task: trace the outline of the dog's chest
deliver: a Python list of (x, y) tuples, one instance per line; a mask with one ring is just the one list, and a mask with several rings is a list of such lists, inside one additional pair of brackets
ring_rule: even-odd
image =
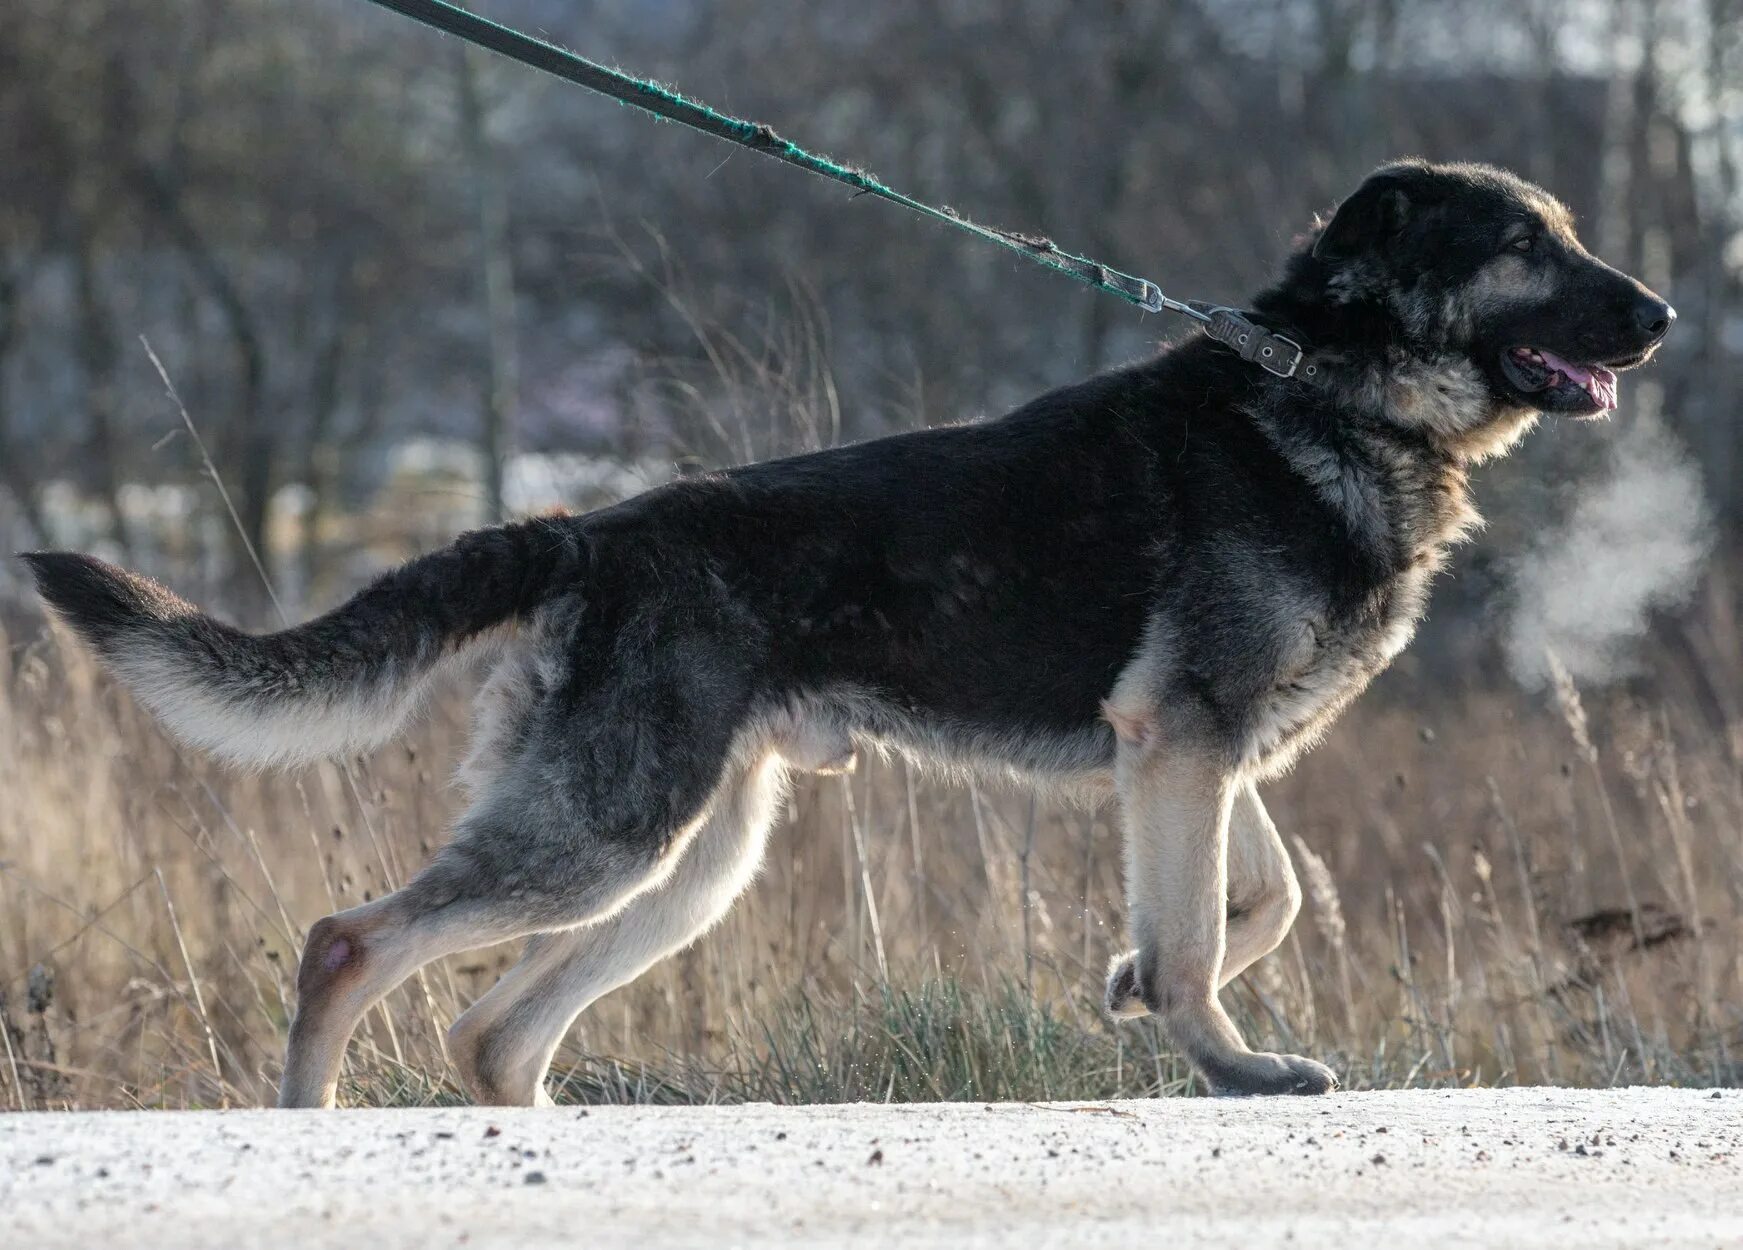
[(1265, 772), (1283, 769), (1327, 731), (1337, 716), (1408, 645), (1426, 609), (1431, 581), (1446, 560), (1449, 527), (1424, 523), (1420, 532), (1424, 539), (1397, 570), (1374, 587), (1359, 603), (1301, 617), (1284, 637), (1269, 689), (1255, 702), (1249, 722), (1248, 757)]

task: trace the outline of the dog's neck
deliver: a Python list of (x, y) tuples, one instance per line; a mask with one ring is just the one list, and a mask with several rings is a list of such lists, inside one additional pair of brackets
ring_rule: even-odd
[[(1498, 403), (1482, 372), (1464, 355), (1420, 347), (1383, 305), (1326, 294), (1308, 298), (1279, 288), (1259, 296), (1253, 310), (1269, 327), (1301, 335), (1317, 368), (1312, 381), (1297, 378), (1262, 387), (1249, 411), (1278, 450), (1348, 527), (1352, 541), (1381, 569), (1439, 568), (1450, 547), (1466, 539), (1482, 522), (1469, 498), (1469, 467), (1507, 451), (1537, 420), (1535, 411)], [(1308, 386), (1320, 401), (1302, 405), (1301, 386)]]
[(1323, 407), (1310, 417), (1280, 387), (1263, 388), (1246, 410), (1270, 443), (1348, 530), (1352, 553), (1379, 573), (1390, 574), (1415, 566), (1439, 567), (1450, 547), (1465, 540), (1482, 522), (1470, 499), (1468, 461), (1443, 450), (1428, 435), (1389, 419), (1340, 410), (1326, 421)]
[(1436, 453), (1459, 466), (1470, 466), (1507, 453), (1538, 420), (1535, 410), (1497, 398), (1482, 370), (1459, 347), (1431, 340), (1421, 327), (1410, 326), (1387, 304), (1382, 287), (1370, 273), (1330, 269), (1304, 250), (1291, 257), (1287, 281), (1260, 294), (1252, 307), (1268, 326), (1299, 336), (1311, 349), (1317, 384), (1331, 394), (1341, 415), (1421, 439)]

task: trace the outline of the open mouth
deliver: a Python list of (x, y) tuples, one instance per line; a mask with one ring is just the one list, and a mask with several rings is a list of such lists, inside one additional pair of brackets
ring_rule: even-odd
[(1540, 394), (1552, 402), (1546, 406), (1565, 411), (1607, 412), (1617, 407), (1617, 375), (1611, 368), (1597, 364), (1575, 364), (1545, 349), (1529, 347), (1513, 347), (1502, 355), (1502, 367), (1510, 382), (1523, 393)]

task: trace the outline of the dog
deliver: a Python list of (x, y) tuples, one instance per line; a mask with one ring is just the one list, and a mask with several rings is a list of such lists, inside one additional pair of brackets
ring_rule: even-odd
[(471, 799), (448, 844), (400, 891), (316, 922), (301, 960), (280, 1105), (332, 1106), (347, 1038), (368, 1007), (428, 960), (510, 938), (528, 938), (522, 960), (452, 1025), (450, 1050), (479, 1103), (539, 1104), (553, 1050), (582, 1009), (711, 927), (753, 877), (792, 770), (842, 770), (862, 747), (1119, 803), (1132, 951), (1112, 963), (1105, 1005), (1114, 1018), (1152, 1013), (1216, 1094), (1322, 1094), (1337, 1078), (1318, 1061), (1250, 1050), (1219, 1002), (1218, 989), (1280, 943), (1301, 903), (1289, 856), (1254, 787), (1293, 763), (1411, 638), (1438, 569), (1479, 521), (1466, 494), (1470, 469), (1510, 448), (1545, 412), (1592, 418), (1616, 407), (1616, 372), (1646, 362), (1675, 319), (1666, 301), (1582, 248), (1567, 210), (1547, 192), (1491, 166), (1406, 161), (1381, 167), (1308, 234), (1246, 316), (1256, 330), (1302, 346), (1304, 365), (1285, 378), (1202, 333), (1137, 364), (1052, 392), (997, 420), (941, 427), (680, 480), (594, 513), (483, 529), (387, 574), (327, 616), (255, 637), (206, 616), (159, 585), (80, 554), (28, 555), (43, 598), (148, 708), (185, 741), (241, 763), (293, 765), (379, 746), (396, 732), (449, 660), (487, 656), (471, 753), (460, 772)]

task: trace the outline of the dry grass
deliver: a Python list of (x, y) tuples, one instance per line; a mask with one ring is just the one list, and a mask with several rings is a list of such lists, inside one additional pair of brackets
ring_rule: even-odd
[[(1414, 675), (1409, 655), (1266, 802), (1295, 847), (1309, 902), (1294, 935), (1225, 994), (1254, 1044), (1327, 1059), (1354, 1085), (1740, 1081), (1743, 893), (1743, 658), (1734, 562), (1719, 565), (1645, 700), (1615, 696), (1593, 707), (1565, 676), (1546, 700), (1487, 685), (1455, 692)], [(897, 762), (864, 760), (859, 775), (801, 782), (756, 886), (713, 934), (586, 1012), (558, 1059), (559, 1097), (620, 1101), (1086, 1098), (1192, 1091), (1195, 1081), (1147, 1021), (1113, 1030), (1098, 1014), (1106, 961), (1123, 943), (1118, 840), (1111, 814), (1056, 809), (1025, 795), (938, 786)], [(458, 797), (446, 781), (463, 748), (466, 692), (456, 691), (401, 746), (297, 775), (238, 776), (181, 751), (64, 636), (33, 623), (0, 642), (0, 1107), (267, 1104), (276, 1084), (301, 937), (315, 919), (400, 885), (442, 838)], [(667, 428), (705, 464), (827, 445), (839, 435), (825, 333), (801, 290), (773, 339), (738, 339), (697, 318), (662, 244), (640, 266), (697, 335), (695, 374), (655, 361), (653, 428)], [(509, 947), (431, 965), (370, 1014), (349, 1051), (348, 1101), (415, 1104), (459, 1097), (441, 1039), (448, 1023), (514, 961)]]
[[(1309, 899), (1303, 925), (1228, 994), (1255, 1043), (1327, 1057), (1354, 1086), (1497, 1083), (1737, 1082), (1743, 1011), (1738, 1005), (1742, 775), (1731, 750), (1677, 709), (1617, 698), (1595, 707), (1567, 680), (1549, 702), (1510, 693), (1469, 693), (1429, 718), (1403, 710), (1408, 672), (1358, 706), (1331, 741), (1267, 796), (1280, 825), (1292, 832)], [(1098, 1097), (1191, 1090), (1192, 1080), (1148, 1026), (1112, 1029), (1096, 1015), (1106, 957), (1119, 946), (1118, 849), (1109, 814), (1057, 810), (1021, 795), (937, 787), (894, 763), (868, 761), (858, 777), (803, 782), (753, 892), (713, 935), (590, 1010), (572, 1033), (561, 1062), (565, 1098), (623, 1100)], [(312, 920), (401, 883), (440, 838), (455, 799), (445, 780), (462, 747), (463, 701), (452, 697), (405, 743), (365, 760), (291, 776), (236, 776), (183, 753), (62, 637), (45, 631), (0, 648), (0, 1105), (18, 1108), (264, 1104), (276, 1081), (299, 941)], [(440, 1039), (447, 1023), (513, 960), (503, 947), (430, 967), (371, 1014), (350, 1053), (352, 1100), (421, 1103), (458, 1097)]]

